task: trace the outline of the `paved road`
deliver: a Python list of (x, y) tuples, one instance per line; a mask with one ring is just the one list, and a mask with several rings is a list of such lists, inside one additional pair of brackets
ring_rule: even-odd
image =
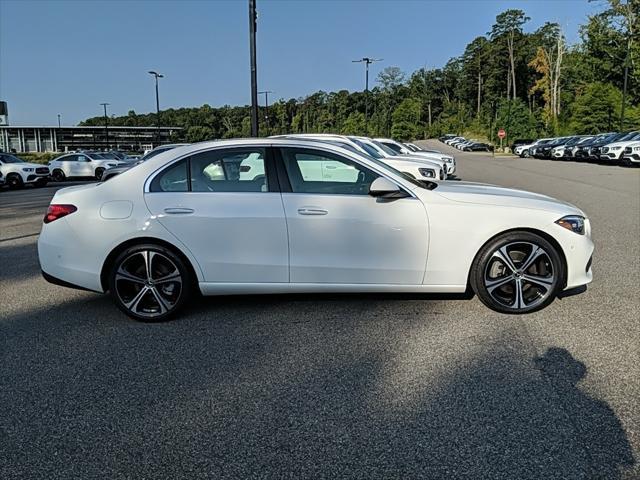
[(154, 326), (130, 321), (114, 308), (107, 297), (50, 286), (39, 275), (35, 244), (41, 218), (53, 188), (0, 194), (0, 478), (390, 478), (541, 479), (640, 478), (640, 338), (638, 325), (640, 272), (640, 171), (610, 166), (503, 158), (458, 153), (460, 177), (544, 192), (577, 204), (591, 215), (597, 249), (594, 261), (595, 281), (586, 293), (557, 301), (544, 311), (528, 316), (505, 316), (489, 311), (476, 300), (394, 295), (246, 297), (198, 300), (179, 321)]

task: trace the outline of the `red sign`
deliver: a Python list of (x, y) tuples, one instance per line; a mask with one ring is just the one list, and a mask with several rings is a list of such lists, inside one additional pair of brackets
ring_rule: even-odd
[(498, 137), (502, 139), (506, 137), (506, 133), (504, 129), (500, 129), (498, 132)]

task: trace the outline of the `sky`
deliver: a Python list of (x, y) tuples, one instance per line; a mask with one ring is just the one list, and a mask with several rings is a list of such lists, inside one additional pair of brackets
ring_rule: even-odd
[[(63, 125), (74, 125), (86, 118), (102, 114), (101, 102), (109, 102), (109, 114), (122, 115), (133, 109), (139, 114), (155, 110), (155, 89), (149, 70), (156, 70), (165, 75), (160, 81), (160, 108), (199, 106), (244, 105), (250, 103), (250, 84), (247, 0), (84, 0), (0, 0), (0, 100), (7, 101), (11, 125), (55, 125), (60, 113)], [(398, 66), (408, 74), (424, 66), (441, 68), (450, 58), (461, 54), (469, 41), (489, 31), (497, 14), (509, 8), (522, 8), (531, 19), (524, 30), (531, 31), (548, 21), (560, 22), (570, 44), (579, 41), (578, 26), (603, 7), (602, 3), (574, 0), (257, 0), (258, 18), (257, 46), (259, 90), (272, 90), (271, 99), (303, 97), (316, 91), (363, 90), (365, 66), (351, 61), (366, 56), (384, 59), (370, 67), (372, 81), (383, 67)]]

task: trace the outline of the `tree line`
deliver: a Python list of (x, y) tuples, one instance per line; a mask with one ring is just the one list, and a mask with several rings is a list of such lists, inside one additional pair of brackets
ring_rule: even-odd
[[(640, 0), (609, 0), (602, 11), (589, 17), (587, 23), (580, 27), (580, 41), (575, 45), (568, 45), (559, 24), (548, 22), (533, 32), (525, 31), (530, 18), (522, 10), (510, 9), (499, 14), (487, 34), (476, 38), (468, 44), (462, 54), (449, 60), (442, 68), (422, 68), (408, 75), (397, 67), (387, 67), (379, 73), (375, 87), (368, 92), (319, 91), (303, 98), (276, 101), (267, 109), (260, 107), (260, 135), (321, 132), (378, 136), (390, 136), (401, 139), (427, 138), (446, 133), (473, 135), (497, 142), (497, 129), (504, 128), (509, 139), (569, 134), (584, 134), (640, 128), (640, 71), (636, 68), (640, 59)], [(216, 108), (206, 104), (200, 107), (161, 110), (161, 125), (183, 127), (175, 136), (174, 141), (194, 142), (218, 138), (250, 137), (250, 106), (226, 106)], [(156, 113), (140, 114), (130, 110), (127, 115), (110, 118), (110, 124), (129, 126), (156, 126)], [(104, 125), (103, 116), (84, 120), (80, 125)], [(364, 121), (367, 102), (370, 117)]]

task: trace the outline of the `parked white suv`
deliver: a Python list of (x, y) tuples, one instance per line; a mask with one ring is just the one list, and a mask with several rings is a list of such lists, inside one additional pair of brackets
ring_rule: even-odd
[[(386, 156), (380, 154), (366, 143), (369, 139), (360, 138), (328, 134), (304, 134), (298, 135), (281, 136), (277, 138), (287, 138), (312, 140), (329, 143), (358, 153), (370, 156), (377, 160), (381, 161), (406, 174), (418, 180), (443, 180), (447, 177), (442, 165), (425, 159), (404, 157), (405, 156)], [(340, 172), (334, 172), (335, 175)]]
[(614, 162), (622, 160), (625, 148), (634, 144), (640, 141), (640, 131), (636, 131), (631, 133), (625, 137), (625, 140), (608, 144), (602, 147), (600, 155), (600, 160)]
[(455, 158), (450, 155), (429, 152), (419, 151), (414, 152), (399, 142), (392, 139), (384, 138), (376, 138), (375, 140), (383, 144), (397, 153), (403, 155), (408, 155), (427, 158), (428, 159), (436, 159), (445, 162), (446, 171), (447, 175), (451, 175), (455, 174), (456, 166)]
[(625, 147), (622, 160), (625, 165), (630, 166), (634, 164), (640, 164), (640, 142), (637, 142)]
[(21, 188), (25, 185), (31, 184), (37, 187), (41, 187), (46, 185), (49, 179), (49, 167), (40, 164), (28, 163), (10, 154), (4, 153), (0, 153), (0, 172), (4, 178), (4, 180), (9, 187), (13, 189)]
[(115, 166), (127, 164), (127, 162), (104, 158), (99, 153), (87, 152), (78, 152), (64, 155), (55, 159), (49, 163), (52, 178), (56, 181), (63, 181), (69, 177), (93, 177), (100, 180), (104, 171), (108, 168), (117, 167)]

